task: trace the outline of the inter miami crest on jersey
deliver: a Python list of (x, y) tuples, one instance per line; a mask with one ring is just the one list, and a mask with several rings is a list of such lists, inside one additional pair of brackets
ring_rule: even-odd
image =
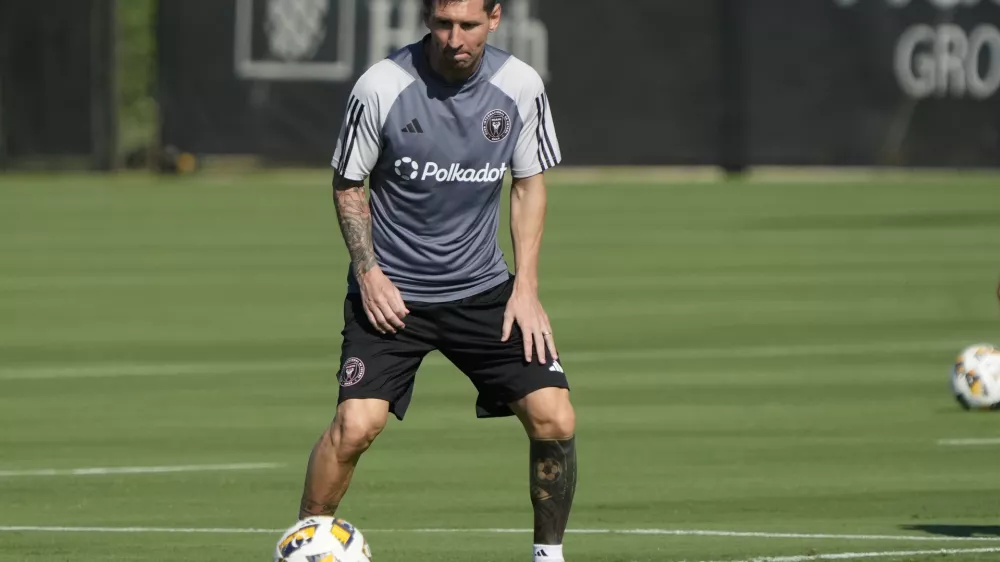
[(511, 129), (511, 119), (505, 111), (497, 109), (488, 113), (484, 119), (483, 124), (483, 129), (485, 137), (492, 142), (497, 142), (502, 140), (507, 137)]

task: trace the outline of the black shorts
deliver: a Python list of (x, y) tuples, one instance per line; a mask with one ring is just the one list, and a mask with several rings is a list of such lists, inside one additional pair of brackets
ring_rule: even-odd
[(466, 375), (477, 388), (476, 414), (479, 419), (514, 415), (508, 405), (537, 390), (548, 387), (569, 388), (561, 363), (553, 360), (546, 351), (546, 364), (541, 364), (534, 355), (531, 363), (525, 360), (521, 334), (516, 324), (507, 342), (501, 342), (504, 312), (513, 288), (513, 277), (500, 285), (477, 295), (446, 303), (406, 303), (410, 313), (404, 320), (406, 327), (395, 334), (379, 334), (369, 322), (358, 295), (348, 295), (345, 301), (342, 352), (338, 378), (340, 385), (338, 404), (348, 399), (375, 398), (388, 401), (390, 410), (401, 421), (411, 400), (417, 371), (424, 357), (433, 350), (438, 350)]

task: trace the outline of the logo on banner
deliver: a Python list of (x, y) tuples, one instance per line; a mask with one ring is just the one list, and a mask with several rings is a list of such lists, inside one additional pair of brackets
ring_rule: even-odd
[[(426, 33), (420, 0), (229, 0), (235, 2), (234, 71), (241, 79), (270, 81), (353, 82), (360, 73), (403, 46), (420, 40)], [(505, 23), (489, 39), (490, 44), (508, 51), (529, 64), (547, 81), (549, 77), (548, 29), (537, 15), (539, 0), (504, 0)], [(356, 57), (357, 45), (367, 44), (367, 51)]]
[(268, 0), (265, 30), (270, 51), (274, 56), (286, 60), (295, 60), (312, 59), (325, 39), (327, 34), (326, 19), (330, 7), (329, 0)]
[(355, 74), (356, 11), (361, 0), (235, 0), (234, 70), (238, 77), (249, 80), (278, 81), (321, 81), (342, 82), (351, 80)]
[[(970, 18), (961, 18), (969, 23), (960, 25), (953, 22), (951, 11), (962, 9), (971, 10), (990, 3), (1000, 5), (999, 0), (926, 0), (927, 4), (943, 13), (941, 17), (910, 25), (898, 38), (892, 63), (900, 89), (912, 99), (939, 98), (968, 98), (983, 100), (995, 96), (1000, 89), (1000, 30), (989, 13), (979, 13), (980, 22)], [(912, 0), (885, 0), (888, 6), (902, 10), (925, 3)], [(850, 9), (859, 4), (859, 0), (832, 0), (841, 8)]]

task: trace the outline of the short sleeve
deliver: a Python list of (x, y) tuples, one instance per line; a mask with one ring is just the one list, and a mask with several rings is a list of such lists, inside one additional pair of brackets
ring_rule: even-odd
[(375, 167), (382, 147), (379, 99), (373, 88), (369, 87), (372, 81), (361, 79), (356, 85), (350, 96), (332, 160), (332, 165), (337, 171), (338, 176), (354, 181), (363, 181)]
[(523, 122), (512, 160), (512, 175), (516, 178), (529, 177), (544, 172), (561, 162), (561, 153), (548, 97), (540, 77), (532, 71), (532, 78), (524, 86), (528, 91), (519, 96), (519, 109)]

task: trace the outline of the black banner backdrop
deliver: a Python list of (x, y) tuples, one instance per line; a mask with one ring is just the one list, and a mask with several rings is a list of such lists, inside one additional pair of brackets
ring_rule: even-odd
[(1000, 2), (993, 0), (749, 0), (745, 29), (748, 58), (748, 150), (751, 163), (853, 165), (884, 164), (967, 166), (1000, 166)]
[[(491, 41), (534, 65), (546, 80), (566, 162), (579, 165), (730, 164), (973, 166), (1000, 166), (1000, 2), (996, 0), (631, 0), (613, 5), (597, 0), (505, 0), (505, 23)], [(162, 133), (164, 142), (186, 151), (215, 154), (255, 154), (279, 162), (324, 165), (330, 157), (349, 91), (359, 74), (393, 50), (423, 36), (418, 0), (173, 0), (160, 3), (159, 36)]]
[(35, 0), (31, 2), (0, 0), (0, 167), (28, 162), (50, 163), (61, 158), (89, 161), (89, 168), (110, 169), (114, 165), (116, 129), (114, 110), (113, 66), (114, 0)]

